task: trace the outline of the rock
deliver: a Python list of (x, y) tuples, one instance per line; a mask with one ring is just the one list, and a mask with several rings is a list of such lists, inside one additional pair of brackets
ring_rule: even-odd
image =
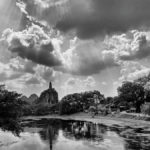
[(49, 104), (50, 105), (58, 103), (58, 94), (56, 90), (52, 87), (52, 83), (50, 81), (49, 86), (49, 88), (41, 93), (40, 97), (39, 98), (38, 103)]

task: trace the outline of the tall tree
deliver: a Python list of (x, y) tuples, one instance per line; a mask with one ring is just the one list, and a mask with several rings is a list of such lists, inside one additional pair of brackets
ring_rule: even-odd
[(4, 85), (0, 85), (0, 124), (2, 129), (6, 130), (10, 130), (10, 131), (18, 133), (20, 130), (21, 129), (19, 125), (19, 118), (21, 117), (22, 113), (22, 102), (20, 98), (21, 95), (15, 92), (9, 91), (5, 89)]
[(141, 106), (144, 102), (144, 97), (145, 91), (144, 93), (144, 88), (143, 86), (139, 84), (134, 82), (130, 82), (126, 81), (127, 82), (123, 82), (122, 86), (118, 88), (118, 96), (121, 101), (122, 102), (127, 104), (127, 105), (131, 104), (130, 105), (132, 104), (136, 109), (137, 114), (138, 113), (141, 112), (140, 106), (141, 108)]

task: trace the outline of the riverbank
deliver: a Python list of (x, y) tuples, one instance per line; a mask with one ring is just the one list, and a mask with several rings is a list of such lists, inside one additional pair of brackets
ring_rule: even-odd
[(111, 116), (96, 116), (93, 118), (87, 113), (75, 113), (77, 114), (67, 115), (60, 116), (58, 115), (54, 115), (38, 116), (32, 116), (24, 117), (23, 116), (22, 121), (37, 120), (44, 119), (49, 119), (53, 118), (67, 120), (76, 120), (87, 121), (95, 123), (104, 124), (108, 126), (114, 126), (112, 125), (123, 126), (130, 126), (135, 128), (136, 127), (140, 128), (139, 127), (143, 128), (141, 127), (146, 127), (150, 126), (150, 121), (140, 120), (134, 119), (137, 117), (133, 118), (133, 115), (129, 115), (123, 114)]

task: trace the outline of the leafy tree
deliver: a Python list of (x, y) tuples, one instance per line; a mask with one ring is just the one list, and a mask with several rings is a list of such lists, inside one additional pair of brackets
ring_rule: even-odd
[(150, 104), (144, 104), (143, 106), (142, 104), (141, 111), (142, 113), (146, 115), (150, 115)]
[(22, 113), (22, 102), (20, 98), (21, 95), (15, 92), (10, 91), (6, 90), (4, 85), (0, 85), (0, 125), (2, 129), (6, 130), (10, 130), (14, 132), (19, 132), (21, 128), (18, 127), (20, 127), (19, 124), (19, 118), (21, 117)]
[(104, 96), (98, 91), (90, 91), (88, 92), (77, 93), (66, 95), (68, 96), (63, 97), (60, 103), (60, 105), (59, 110), (60, 114), (70, 114), (79, 112), (89, 109), (90, 106), (94, 105), (94, 106), (99, 103), (100, 103), (100, 101), (104, 100)]
[(150, 102), (150, 73), (146, 76), (144, 76), (134, 81), (134, 83), (137, 83), (141, 85), (142, 86), (143, 86), (145, 93), (145, 97), (144, 97), (146, 102)]
[(118, 97), (120, 101), (120, 105), (122, 102), (122, 104), (128, 106), (129, 108), (132, 102), (132, 105), (136, 108), (136, 112), (138, 113), (141, 112), (140, 108), (141, 106), (144, 102), (144, 87), (141, 85), (137, 83), (133, 82), (127, 82), (129, 81), (125, 82), (124, 82), (121, 87), (118, 88), (118, 95), (119, 95)]
[(146, 76), (141, 77), (136, 80), (134, 80), (134, 82), (139, 84), (143, 86), (144, 87), (150, 80), (150, 73)]
[(3, 118), (11, 118), (18, 119), (22, 114), (22, 102), (20, 98), (21, 94), (19, 94), (15, 92), (6, 90), (5, 88), (4, 90), (4, 86), (0, 86), (0, 117)]

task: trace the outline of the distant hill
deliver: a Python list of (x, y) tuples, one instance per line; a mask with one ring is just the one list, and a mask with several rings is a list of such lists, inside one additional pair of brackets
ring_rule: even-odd
[(26, 96), (22, 96), (21, 99), (23, 101), (24, 101), (28, 102), (28, 98)]
[(33, 103), (38, 100), (38, 96), (35, 94), (31, 94), (28, 99), (29, 103)]
[(28, 97), (24, 96), (21, 97), (22, 100), (31, 104), (32, 104), (38, 100), (38, 96), (36, 94), (32, 94)]

